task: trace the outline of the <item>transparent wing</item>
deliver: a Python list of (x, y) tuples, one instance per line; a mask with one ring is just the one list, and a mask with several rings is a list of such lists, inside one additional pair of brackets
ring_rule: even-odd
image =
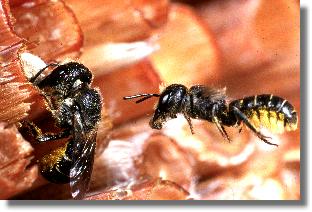
[(74, 141), (72, 146), (73, 156), (73, 164), (70, 170), (70, 184), (72, 196), (75, 199), (82, 199), (85, 195), (88, 189), (93, 166), (94, 159), (94, 155), (96, 143), (96, 131), (92, 131), (87, 133), (85, 132), (82, 118), (79, 112), (76, 111), (73, 119), (74, 133), (73, 137)]
[(208, 95), (212, 102), (213, 101), (218, 101), (223, 100), (227, 98), (226, 93), (226, 88), (221, 89), (217, 89), (205, 87), (203, 90), (203, 95), (208, 97)]

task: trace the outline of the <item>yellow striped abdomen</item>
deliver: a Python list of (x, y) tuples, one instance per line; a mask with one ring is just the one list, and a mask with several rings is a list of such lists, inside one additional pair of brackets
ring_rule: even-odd
[(249, 119), (252, 124), (257, 128), (264, 127), (270, 130), (275, 133), (282, 133), (285, 131), (292, 131), (297, 129), (297, 124), (298, 120), (297, 113), (292, 105), (286, 100), (280, 97), (274, 96), (271, 94), (265, 94), (261, 95), (248, 97), (238, 100), (233, 101), (231, 104), (240, 109)]

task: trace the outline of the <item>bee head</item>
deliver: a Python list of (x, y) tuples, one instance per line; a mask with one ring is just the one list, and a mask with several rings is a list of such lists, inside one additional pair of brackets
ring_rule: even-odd
[(89, 69), (82, 64), (75, 62), (70, 62), (65, 64), (57, 66), (51, 73), (40, 82), (39, 82), (37, 86), (41, 89), (45, 90), (47, 92), (51, 90), (56, 93), (62, 95), (66, 95), (73, 89), (79, 85), (83, 83), (90, 84), (92, 80), (92, 74)]
[(179, 113), (183, 112), (185, 104), (185, 102), (187, 94), (187, 88), (183, 85), (177, 84), (173, 84), (169, 86), (161, 93), (161, 94), (157, 105), (153, 117), (150, 122), (150, 126), (155, 129), (161, 129), (162, 127), (163, 122), (171, 118), (176, 118), (178, 113)]
[(166, 90), (164, 90), (161, 94), (141, 94), (130, 96), (125, 97), (122, 99), (127, 100), (135, 98), (142, 98), (138, 100), (137, 99), (136, 103), (139, 103), (148, 99), (152, 97), (159, 97), (159, 100), (154, 113), (153, 117), (150, 122), (150, 124), (151, 128), (156, 129), (160, 129), (162, 128), (162, 124), (168, 119), (177, 117), (176, 115), (184, 111), (187, 95), (187, 89), (184, 85), (178, 84), (173, 84), (164, 89)]

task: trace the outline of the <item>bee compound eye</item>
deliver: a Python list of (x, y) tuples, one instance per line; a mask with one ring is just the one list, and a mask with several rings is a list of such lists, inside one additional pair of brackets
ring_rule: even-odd
[(164, 95), (161, 99), (161, 103), (163, 104), (167, 103), (169, 98), (169, 94)]

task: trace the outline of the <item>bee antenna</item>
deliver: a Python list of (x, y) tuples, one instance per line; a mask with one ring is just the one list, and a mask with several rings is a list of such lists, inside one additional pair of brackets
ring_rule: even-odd
[(152, 97), (158, 97), (161, 95), (157, 94), (138, 94), (136, 95), (123, 97), (124, 100), (127, 100), (137, 98), (144, 97), (136, 101), (136, 103), (139, 103), (144, 101)]
[(29, 79), (29, 82), (34, 83), (39, 76), (48, 68), (52, 66), (59, 66), (59, 63), (51, 63), (47, 65), (43, 68), (38, 71), (34, 76)]

